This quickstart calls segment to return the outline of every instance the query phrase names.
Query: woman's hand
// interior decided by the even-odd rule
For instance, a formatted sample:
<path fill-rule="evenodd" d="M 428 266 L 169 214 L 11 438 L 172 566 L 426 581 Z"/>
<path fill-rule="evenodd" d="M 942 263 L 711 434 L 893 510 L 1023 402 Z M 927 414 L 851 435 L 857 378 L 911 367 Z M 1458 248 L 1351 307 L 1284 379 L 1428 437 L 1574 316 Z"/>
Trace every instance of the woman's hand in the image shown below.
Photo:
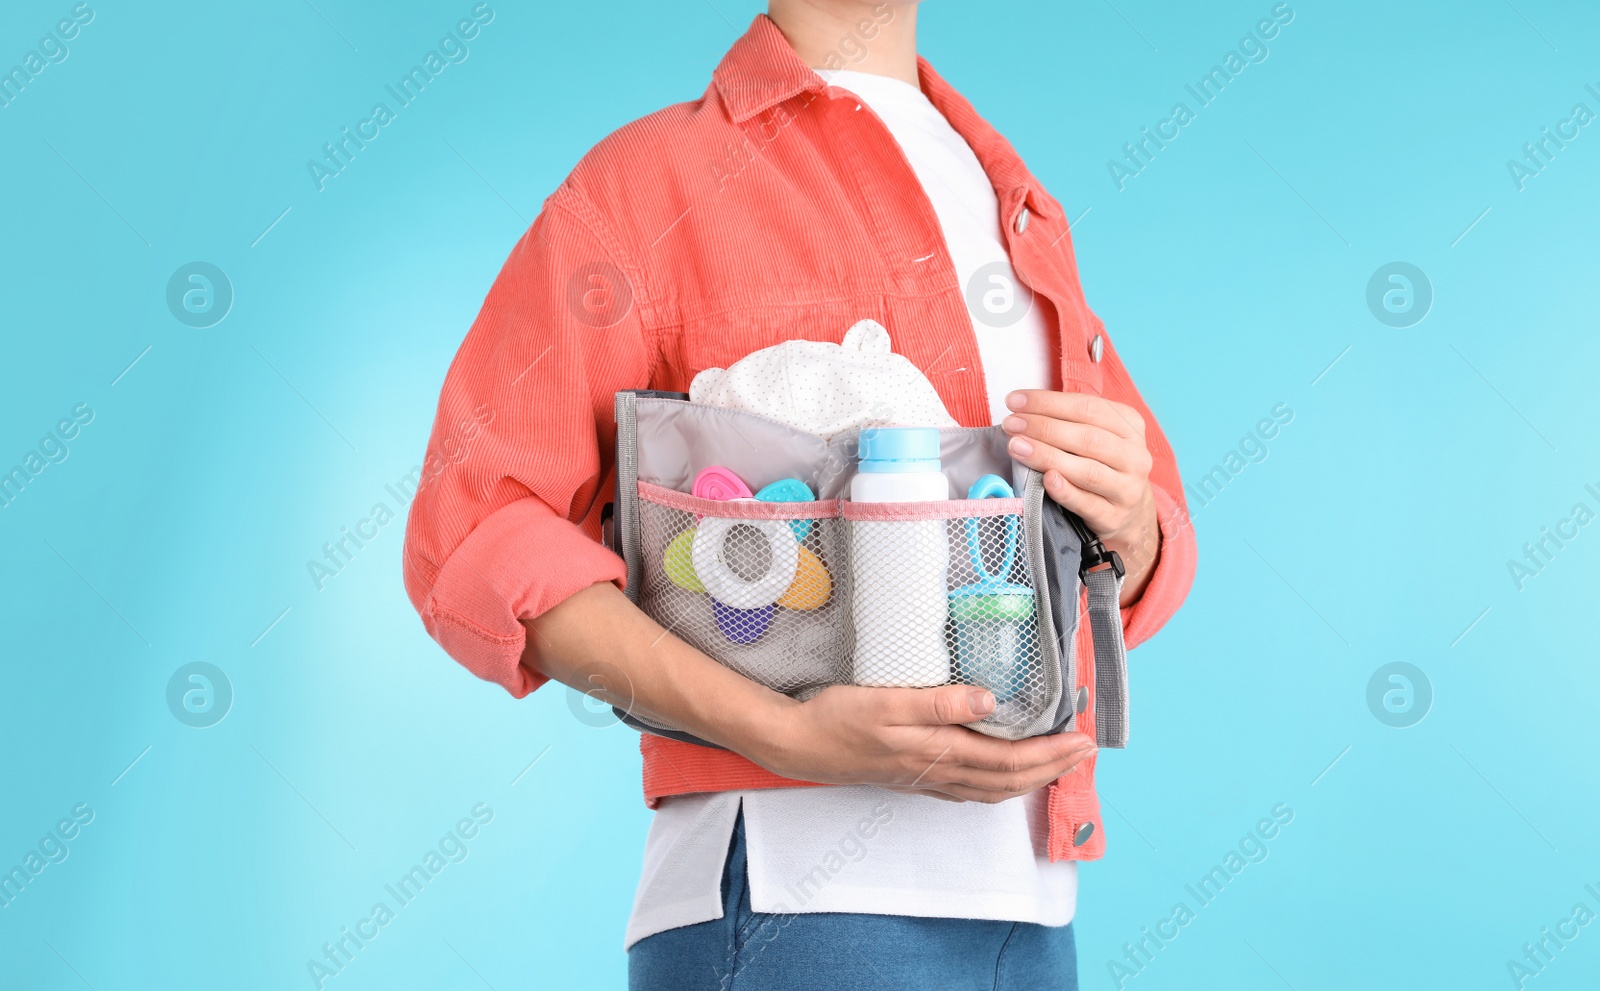
<path fill-rule="evenodd" d="M 785 777 L 831 784 L 867 784 L 949 800 L 995 803 L 1032 792 L 1066 773 L 1097 750 L 1092 740 L 1077 731 L 1010 742 L 986 736 L 960 725 L 976 721 L 994 709 L 993 695 L 985 689 L 956 685 L 920 689 L 843 686 L 828 687 L 808 701 L 780 707 L 762 738 L 748 742 L 746 756 Z"/>
<path fill-rule="evenodd" d="M 530 669 L 659 725 L 678 727 L 742 755 L 773 772 L 799 780 L 833 784 L 868 784 L 947 799 L 997 802 L 1031 792 L 1062 775 L 1095 750 L 1092 740 L 1078 732 L 1012 742 L 986 737 L 960 724 L 976 721 L 995 709 L 993 695 L 984 689 L 954 685 L 917 689 L 833 686 L 803 703 L 749 680 L 670 634 L 609 583 L 598 583 L 576 593 L 523 626 L 527 630 L 523 663 Z"/>
<path fill-rule="evenodd" d="M 1016 460 L 1043 473 L 1046 493 L 1061 506 L 1077 514 L 1104 543 L 1122 557 L 1127 570 L 1122 596 L 1123 606 L 1138 600 L 1159 555 L 1160 533 L 1149 475 L 1153 462 L 1145 440 L 1145 423 L 1140 413 L 1129 406 L 1086 393 L 1066 393 L 1047 390 L 1019 390 L 1007 396 L 1007 406 L 1014 411 L 1002 424 L 1010 436 L 1009 451 Z"/>

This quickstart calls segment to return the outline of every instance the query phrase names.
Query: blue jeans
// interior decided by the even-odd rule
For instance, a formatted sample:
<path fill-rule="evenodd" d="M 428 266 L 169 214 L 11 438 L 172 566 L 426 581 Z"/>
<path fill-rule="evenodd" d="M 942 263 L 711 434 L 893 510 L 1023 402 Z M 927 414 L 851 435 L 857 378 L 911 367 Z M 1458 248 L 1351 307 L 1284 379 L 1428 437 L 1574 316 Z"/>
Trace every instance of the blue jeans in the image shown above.
<path fill-rule="evenodd" d="M 849 913 L 772 914 L 752 912 L 748 887 L 743 819 L 739 816 L 722 878 L 724 918 L 664 931 L 641 940 L 629 950 L 629 991 L 924 991 L 1077 991 L 1076 956 L 1072 926 L 1048 927 L 1030 923 Z"/>

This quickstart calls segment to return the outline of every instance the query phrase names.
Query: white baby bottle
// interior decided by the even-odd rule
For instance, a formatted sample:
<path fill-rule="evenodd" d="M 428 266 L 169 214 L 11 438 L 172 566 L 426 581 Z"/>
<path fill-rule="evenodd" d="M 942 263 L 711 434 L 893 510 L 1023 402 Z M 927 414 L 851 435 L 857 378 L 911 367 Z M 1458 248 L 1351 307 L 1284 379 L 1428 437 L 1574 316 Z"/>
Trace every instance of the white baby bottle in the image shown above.
<path fill-rule="evenodd" d="M 946 639 L 948 543 L 945 519 L 874 521 L 856 519 L 851 522 L 851 607 L 855 633 L 854 678 L 857 685 L 884 687 L 930 687 L 950 681 L 951 665 Z M 850 485 L 850 499 L 858 503 L 943 501 L 949 498 L 949 484 L 941 468 L 939 430 L 932 428 L 885 428 L 862 429 L 858 441 L 860 465 Z"/>

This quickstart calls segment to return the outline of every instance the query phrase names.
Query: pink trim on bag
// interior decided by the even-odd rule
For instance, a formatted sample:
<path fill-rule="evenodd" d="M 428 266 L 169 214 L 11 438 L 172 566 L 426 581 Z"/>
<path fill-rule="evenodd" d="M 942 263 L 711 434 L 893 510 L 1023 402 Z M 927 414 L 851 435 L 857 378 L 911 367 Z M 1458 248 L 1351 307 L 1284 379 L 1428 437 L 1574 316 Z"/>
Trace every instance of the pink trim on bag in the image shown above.
<path fill-rule="evenodd" d="M 789 520 L 838 518 L 840 514 L 840 500 L 825 500 L 813 502 L 770 502 L 751 500 L 729 501 L 709 500 L 643 481 L 638 481 L 639 498 L 644 501 L 701 516 L 757 520 Z"/>
<path fill-rule="evenodd" d="M 1023 498 L 992 498 L 977 500 L 950 500 L 910 503 L 880 503 L 841 501 L 842 516 L 848 520 L 857 520 L 890 522 L 938 519 L 942 520 L 1013 515 L 1021 516 L 1024 511 Z"/>

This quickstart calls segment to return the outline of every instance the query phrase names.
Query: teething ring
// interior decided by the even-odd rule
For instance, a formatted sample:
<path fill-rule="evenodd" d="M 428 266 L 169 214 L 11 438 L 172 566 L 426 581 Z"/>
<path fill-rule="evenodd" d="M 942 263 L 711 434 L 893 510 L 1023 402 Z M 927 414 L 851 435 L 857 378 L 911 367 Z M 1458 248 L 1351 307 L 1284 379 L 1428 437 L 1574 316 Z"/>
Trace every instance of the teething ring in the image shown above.
<path fill-rule="evenodd" d="M 755 609 L 771 605 L 784 595 L 794 580 L 798 566 L 799 546 L 787 522 L 779 520 L 745 520 L 722 517 L 704 517 L 695 531 L 691 554 L 694 570 L 708 593 L 718 602 L 740 609 Z M 722 560 L 726 538 L 737 526 L 748 526 L 760 532 L 770 547 L 770 564 L 765 574 L 750 580 L 743 578 Z"/>

